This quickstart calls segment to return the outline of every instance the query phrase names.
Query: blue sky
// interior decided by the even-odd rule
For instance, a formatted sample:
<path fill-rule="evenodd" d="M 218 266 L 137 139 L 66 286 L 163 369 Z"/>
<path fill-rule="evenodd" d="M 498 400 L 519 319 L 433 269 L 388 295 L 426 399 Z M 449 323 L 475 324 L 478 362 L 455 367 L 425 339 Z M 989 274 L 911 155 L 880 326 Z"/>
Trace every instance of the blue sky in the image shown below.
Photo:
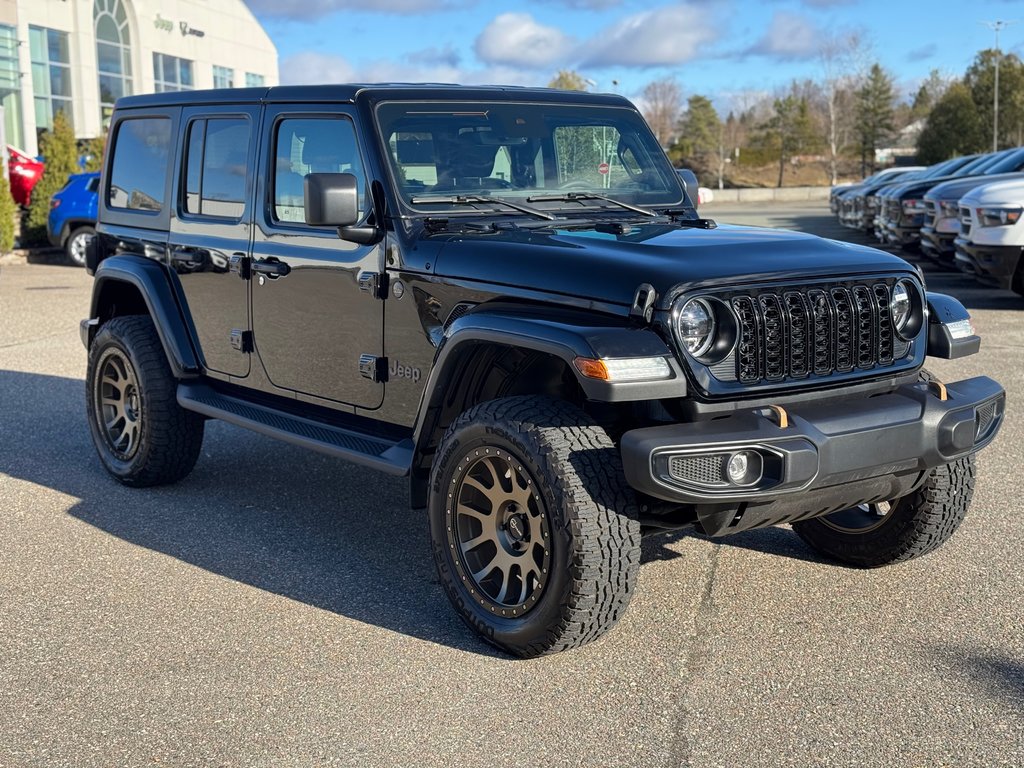
<path fill-rule="evenodd" d="M 666 76 L 676 76 L 687 96 L 697 92 L 711 97 L 720 109 L 728 109 L 786 84 L 792 78 L 821 78 L 819 51 L 824 40 L 858 31 L 866 43 L 869 63 L 876 60 L 894 74 L 900 91 L 912 91 L 933 68 L 949 75 L 961 75 L 978 50 L 994 46 L 994 35 L 981 21 L 1020 19 L 1001 33 L 1001 48 L 1024 57 L 1024 3 L 999 0 L 909 2 L 905 0 L 691 0 L 687 2 L 643 2 L 639 0 L 522 0 L 512 3 L 477 0 L 246 0 L 278 47 L 281 82 L 424 81 L 545 85 L 559 68 L 572 68 L 596 83 L 595 90 L 613 90 L 636 99 L 647 82 Z"/>

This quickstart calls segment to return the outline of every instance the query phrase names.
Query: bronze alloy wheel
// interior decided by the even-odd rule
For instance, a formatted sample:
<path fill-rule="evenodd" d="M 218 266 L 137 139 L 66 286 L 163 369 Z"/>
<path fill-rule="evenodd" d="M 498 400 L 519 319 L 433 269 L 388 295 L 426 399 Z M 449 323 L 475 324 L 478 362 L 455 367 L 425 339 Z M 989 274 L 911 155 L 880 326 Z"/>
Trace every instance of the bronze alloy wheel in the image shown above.
<path fill-rule="evenodd" d="M 533 478 L 520 460 L 507 451 L 485 447 L 476 449 L 463 458 L 454 474 L 446 505 L 447 536 L 459 577 L 467 584 L 469 595 L 496 616 L 519 617 L 531 610 L 540 598 L 547 582 L 550 562 L 550 538 L 548 514 Z"/>
<path fill-rule="evenodd" d="M 142 399 L 137 374 L 129 358 L 117 348 L 108 348 L 100 359 L 93 396 L 93 405 L 100 431 L 111 452 L 120 460 L 129 461 L 138 450 L 142 428 L 143 412 Z"/>

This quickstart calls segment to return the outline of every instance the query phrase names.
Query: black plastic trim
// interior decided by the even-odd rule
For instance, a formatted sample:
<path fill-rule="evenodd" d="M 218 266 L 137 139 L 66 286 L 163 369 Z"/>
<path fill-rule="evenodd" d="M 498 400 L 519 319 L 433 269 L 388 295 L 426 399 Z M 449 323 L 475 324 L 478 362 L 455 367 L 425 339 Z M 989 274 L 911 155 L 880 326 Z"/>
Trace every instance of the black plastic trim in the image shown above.
<path fill-rule="evenodd" d="M 395 442 L 377 435 L 370 435 L 291 414 L 218 392 L 205 384 L 184 382 L 178 385 L 177 400 L 181 407 L 209 417 L 219 419 L 289 443 L 341 458 L 397 476 L 408 475 L 413 454 L 412 443 L 408 438 Z"/>
<path fill-rule="evenodd" d="M 946 294 L 928 292 L 927 297 L 929 312 L 927 356 L 945 359 L 957 359 L 977 353 L 980 349 L 981 341 L 980 337 L 976 335 L 954 340 L 948 329 L 948 324 L 970 319 L 970 314 L 960 301 Z"/>
<path fill-rule="evenodd" d="M 145 302 L 167 356 L 169 363 L 176 378 L 183 378 L 196 375 L 202 370 L 190 342 L 184 321 L 170 285 L 164 266 L 156 261 L 137 256 L 124 255 L 110 257 L 102 261 L 96 269 L 91 306 L 90 319 L 98 319 L 104 315 L 104 308 L 98 304 L 105 285 L 110 282 L 120 282 L 130 284 L 136 288 Z"/>

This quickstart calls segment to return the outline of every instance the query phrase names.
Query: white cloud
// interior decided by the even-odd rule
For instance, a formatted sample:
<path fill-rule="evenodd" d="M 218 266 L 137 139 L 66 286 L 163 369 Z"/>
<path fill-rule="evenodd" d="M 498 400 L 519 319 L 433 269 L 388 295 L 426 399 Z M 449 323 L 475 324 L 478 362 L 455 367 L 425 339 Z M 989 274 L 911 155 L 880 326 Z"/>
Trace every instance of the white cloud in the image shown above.
<path fill-rule="evenodd" d="M 546 84 L 547 76 L 542 76 L 535 72 L 506 66 L 497 66 L 474 69 L 461 67 L 441 62 L 429 65 L 390 59 L 373 61 L 357 66 L 340 56 L 310 52 L 305 52 L 287 58 L 281 62 L 280 71 L 282 84 L 319 84 L 361 82 L 434 82 L 474 85 L 491 84 L 538 86 Z"/>
<path fill-rule="evenodd" d="M 808 19 L 798 14 L 781 11 L 775 13 L 770 24 L 763 37 L 745 52 L 785 60 L 809 59 L 819 55 L 822 42 L 827 36 Z"/>
<path fill-rule="evenodd" d="M 562 60 L 572 48 L 572 39 L 556 28 L 540 24 L 528 13 L 505 13 L 496 17 L 487 25 L 476 39 L 475 50 L 479 59 L 488 64 L 510 65 L 520 67 L 546 68 Z"/>
<path fill-rule="evenodd" d="M 291 56 L 281 62 L 280 71 L 282 84 L 327 84 L 353 82 L 355 78 L 355 71 L 346 59 L 340 56 L 309 51 Z"/>
<path fill-rule="evenodd" d="M 576 55 L 582 67 L 628 66 L 637 67 L 673 66 L 698 57 L 702 46 L 715 40 L 719 26 L 714 14 L 699 10 L 689 5 L 681 4 L 635 14 L 614 23 L 579 48 Z"/>

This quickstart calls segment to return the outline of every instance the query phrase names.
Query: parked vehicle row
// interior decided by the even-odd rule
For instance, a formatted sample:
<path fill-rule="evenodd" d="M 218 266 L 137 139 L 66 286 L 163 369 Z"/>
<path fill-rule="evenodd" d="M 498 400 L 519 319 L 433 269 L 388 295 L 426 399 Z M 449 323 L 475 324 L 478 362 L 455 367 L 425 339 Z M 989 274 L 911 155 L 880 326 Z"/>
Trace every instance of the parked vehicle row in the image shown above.
<path fill-rule="evenodd" d="M 1020 273 L 1021 250 L 1024 245 L 1024 226 L 1018 226 L 1024 201 L 1024 146 L 987 154 L 957 158 L 922 169 L 890 169 L 887 175 L 877 174 L 858 184 L 833 190 L 832 207 L 842 225 L 873 234 L 883 244 L 921 252 L 942 265 L 959 268 L 990 284 L 1012 289 L 1024 295 L 1024 278 Z"/>

